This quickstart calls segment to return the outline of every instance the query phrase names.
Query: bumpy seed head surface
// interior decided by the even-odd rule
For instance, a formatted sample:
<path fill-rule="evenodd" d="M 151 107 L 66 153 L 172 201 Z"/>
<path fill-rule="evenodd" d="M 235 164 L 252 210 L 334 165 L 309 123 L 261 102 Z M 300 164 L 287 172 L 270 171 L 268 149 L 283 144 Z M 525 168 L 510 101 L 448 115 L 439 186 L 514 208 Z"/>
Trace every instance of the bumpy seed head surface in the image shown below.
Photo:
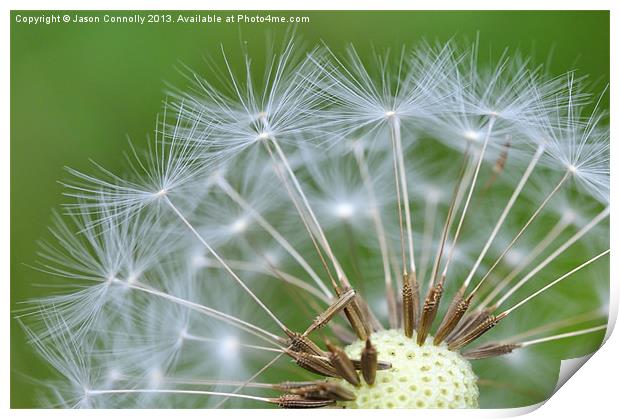
<path fill-rule="evenodd" d="M 356 396 L 355 401 L 337 402 L 340 407 L 361 409 L 376 408 L 478 408 L 479 391 L 477 385 L 477 378 L 472 369 L 470 363 L 457 353 L 449 350 L 445 344 L 434 346 L 432 336 L 427 337 L 425 345 L 417 346 L 415 332 L 413 338 L 407 338 L 402 330 L 386 330 L 373 333 L 371 339 L 378 352 L 378 359 L 392 363 L 392 368 L 377 372 L 376 379 L 373 385 L 363 384 L 357 388 L 342 380 L 336 380 L 342 385 L 354 392 Z M 359 358 L 364 346 L 364 341 L 356 341 L 344 349 L 350 358 Z"/>

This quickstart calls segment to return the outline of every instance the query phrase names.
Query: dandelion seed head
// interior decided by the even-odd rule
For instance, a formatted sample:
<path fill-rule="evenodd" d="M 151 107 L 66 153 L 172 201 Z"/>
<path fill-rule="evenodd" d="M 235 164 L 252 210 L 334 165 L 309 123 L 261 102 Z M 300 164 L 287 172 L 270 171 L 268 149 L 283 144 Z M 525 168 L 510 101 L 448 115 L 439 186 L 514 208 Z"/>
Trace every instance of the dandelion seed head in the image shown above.
<path fill-rule="evenodd" d="M 396 330 L 375 332 L 371 338 L 383 358 L 392 363 L 392 369 L 378 372 L 374 386 L 353 387 L 345 381 L 344 385 L 356 394 L 356 401 L 338 403 L 347 408 L 456 408 L 470 408 L 478 406 L 479 391 L 476 383 L 477 378 L 468 362 L 444 347 L 431 345 L 419 346 Z M 345 349 L 351 357 L 357 356 L 364 343 L 358 341 L 350 345 Z"/>
<path fill-rule="evenodd" d="M 234 68 L 227 52 L 222 55 L 223 66 L 205 78 L 191 72 L 192 89 L 174 93 L 143 154 L 133 147 L 126 176 L 98 167 L 96 175 L 69 170 L 74 180 L 66 182 L 69 216 L 59 216 L 40 252 L 40 269 L 51 277 L 54 293 L 34 301 L 26 332 L 43 358 L 60 376 L 51 384 L 53 405 L 72 407 L 211 407 L 224 400 L 208 391 L 226 392 L 240 404 L 263 392 L 265 376 L 284 382 L 307 380 L 306 368 L 327 375 L 314 384 L 337 383 L 351 400 L 334 403 L 346 407 L 478 407 L 480 392 L 476 383 L 495 373 L 466 354 L 486 338 L 469 336 L 464 322 L 484 307 L 502 306 L 509 313 L 528 303 L 532 319 L 511 315 L 494 329 L 508 340 L 527 326 L 586 305 L 550 282 L 573 255 L 598 254 L 568 273 L 581 278 L 579 296 L 590 295 L 590 310 L 604 315 L 608 307 L 607 289 L 592 282 L 609 274 L 577 271 L 606 254 L 605 234 L 609 191 L 609 133 L 605 112 L 587 110 L 588 95 L 571 75 L 554 79 L 512 51 L 482 66 L 477 44 L 463 51 L 452 42 L 363 56 L 352 47 L 342 56 L 325 46 L 308 52 L 291 39 L 267 58 L 263 72 L 256 72 L 252 54 L 244 50 L 242 69 Z M 516 350 L 502 359 L 515 366 L 508 381 L 548 363 Z M 459 288 L 475 297 L 469 311 L 448 332 L 451 302 Z M 282 406 L 330 402 L 302 393 L 277 399 Z M 339 347 L 362 368 L 358 386 L 339 355 Z M 367 375 L 373 347 L 381 364 L 373 383 Z M 324 346 L 318 327 L 334 341 Z M 200 396 L 186 392 L 191 388 L 208 389 Z M 269 374 L 255 375 L 262 365 Z M 418 289 L 405 282 L 416 278 Z M 295 346 L 298 354 L 282 349 Z"/>

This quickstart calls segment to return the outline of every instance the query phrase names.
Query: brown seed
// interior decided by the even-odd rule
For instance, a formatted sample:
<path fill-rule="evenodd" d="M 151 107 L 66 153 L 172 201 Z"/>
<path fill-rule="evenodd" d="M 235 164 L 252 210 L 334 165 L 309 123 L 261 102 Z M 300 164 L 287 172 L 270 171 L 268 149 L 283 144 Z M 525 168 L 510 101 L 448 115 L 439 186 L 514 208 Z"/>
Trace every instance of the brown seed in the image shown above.
<path fill-rule="evenodd" d="M 346 353 L 339 347 L 328 341 L 326 343 L 329 350 L 328 358 L 332 366 L 335 368 L 339 375 L 351 384 L 355 386 L 360 386 L 360 381 L 357 372 L 353 363 Z"/>
<path fill-rule="evenodd" d="M 482 189 L 483 194 L 494 184 L 497 179 L 502 173 L 505 167 L 511 145 L 511 138 L 508 136 L 503 146 L 504 147 L 502 151 L 496 160 L 492 170 L 492 174 Z"/>
<path fill-rule="evenodd" d="M 377 352 L 375 347 L 371 343 L 370 339 L 366 339 L 366 343 L 361 355 L 361 367 L 362 375 L 366 383 L 370 385 L 374 383 L 376 375 L 377 369 Z"/>
<path fill-rule="evenodd" d="M 353 300 L 350 305 L 350 306 L 356 314 L 360 320 L 362 326 L 364 330 L 365 336 L 363 340 L 368 336 L 374 331 L 368 318 L 368 312 L 362 307 L 368 307 L 359 294 L 356 294 Z"/>
<path fill-rule="evenodd" d="M 413 297 L 413 291 L 410 280 L 408 275 L 403 275 L 402 300 L 403 320 L 404 332 L 405 336 L 409 338 L 413 336 L 414 325 L 413 320 L 414 320 Z"/>
<path fill-rule="evenodd" d="M 318 315 L 306 332 L 306 335 L 315 330 L 325 326 L 331 319 L 347 306 L 356 295 L 355 291 L 352 289 L 348 289 L 337 298 L 325 311 Z"/>
<path fill-rule="evenodd" d="M 323 350 L 310 339 L 306 336 L 299 333 L 288 330 L 286 332 L 289 338 L 288 344 L 291 351 L 298 352 L 302 352 L 316 355 L 321 356 L 325 355 Z"/>
<path fill-rule="evenodd" d="M 276 384 L 274 384 L 273 387 L 274 389 L 282 391 L 287 391 L 287 392 L 291 390 L 309 386 L 314 384 L 318 381 L 286 381 Z"/>
<path fill-rule="evenodd" d="M 455 296 L 445 315 L 443 320 L 438 329 L 433 341 L 434 345 L 438 345 L 454 330 L 468 309 L 471 302 L 472 296 L 463 297 L 464 290 L 460 290 Z"/>
<path fill-rule="evenodd" d="M 318 408 L 327 406 L 336 402 L 333 399 L 329 400 L 313 400 L 305 398 L 305 397 L 293 394 L 286 394 L 277 398 L 269 400 L 270 402 L 276 404 L 280 407 L 285 408 Z"/>
<path fill-rule="evenodd" d="M 317 356 L 302 352 L 287 351 L 287 354 L 292 357 L 299 366 L 311 372 L 321 375 L 331 377 L 340 377 L 340 375 L 329 361 Z"/>
<path fill-rule="evenodd" d="M 459 338 L 459 339 L 452 342 L 448 345 L 449 350 L 458 350 L 467 345 L 494 327 L 500 320 L 504 318 L 506 314 L 503 313 L 497 316 L 491 314 L 480 324 L 468 333 Z"/>
<path fill-rule="evenodd" d="M 323 381 L 315 381 L 305 386 L 297 388 L 291 390 L 291 393 L 302 396 L 309 399 L 318 400 L 316 399 L 322 400 L 331 399 L 341 401 L 350 401 L 355 400 L 355 394 L 336 383 L 331 383 Z"/>
<path fill-rule="evenodd" d="M 359 339 L 365 339 L 367 336 L 362 321 L 354 310 L 350 306 L 346 306 L 343 310 L 348 321 L 355 333 Z"/>
<path fill-rule="evenodd" d="M 429 332 L 436 315 L 443 292 L 443 286 L 441 282 L 438 282 L 429 292 L 423 306 L 420 324 L 418 329 L 417 340 L 418 345 L 423 345 Z"/>
<path fill-rule="evenodd" d="M 520 344 L 504 343 L 488 343 L 462 353 L 463 357 L 470 360 L 482 359 L 504 355 L 510 353 L 521 346 Z"/>
<path fill-rule="evenodd" d="M 352 328 L 360 340 L 365 340 L 370 332 L 366 332 L 369 328 L 357 301 L 357 295 L 350 303 L 343 308 L 344 313 Z M 339 296 L 347 292 L 348 289 L 341 289 L 337 288 L 336 291 Z"/>
<path fill-rule="evenodd" d="M 491 313 L 491 310 L 488 308 L 484 308 L 486 309 L 479 310 L 467 315 L 464 319 L 448 336 L 445 340 L 447 343 L 451 343 L 472 330 L 485 320 Z"/>
<path fill-rule="evenodd" d="M 378 371 L 387 370 L 391 368 L 392 368 L 392 364 L 389 362 L 378 360 L 377 363 L 377 369 Z M 352 361 L 354 365 L 356 370 L 362 370 L 361 359 L 353 359 L 350 361 Z"/>
<path fill-rule="evenodd" d="M 383 325 L 372 311 L 366 300 L 358 293 L 355 300 L 358 304 L 363 313 L 363 318 L 367 320 L 367 332 L 369 336 L 374 332 L 378 330 L 384 330 Z"/>

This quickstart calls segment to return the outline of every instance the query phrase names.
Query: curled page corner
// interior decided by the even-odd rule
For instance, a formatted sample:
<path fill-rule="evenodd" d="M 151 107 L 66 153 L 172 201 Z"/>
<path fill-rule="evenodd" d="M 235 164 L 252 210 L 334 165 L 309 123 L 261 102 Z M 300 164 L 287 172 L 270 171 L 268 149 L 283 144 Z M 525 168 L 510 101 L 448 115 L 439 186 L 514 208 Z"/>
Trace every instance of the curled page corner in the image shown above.
<path fill-rule="evenodd" d="M 549 398 L 553 397 L 553 396 L 576 372 L 596 353 L 594 352 L 592 353 L 581 357 L 563 360 L 561 361 L 559 374 L 558 375 L 558 381 L 554 390 Z"/>
<path fill-rule="evenodd" d="M 548 398 L 541 402 L 519 408 L 503 409 L 498 409 L 494 411 L 497 413 L 495 417 L 514 417 L 524 415 L 533 412 L 542 406 L 555 395 L 556 392 L 581 368 L 596 352 L 581 357 L 563 360 L 561 361 L 560 368 L 558 375 L 558 381 L 553 391 Z"/>
<path fill-rule="evenodd" d="M 590 358 L 595 355 L 598 350 L 606 343 L 614 329 L 618 310 L 617 305 L 615 305 L 610 310 L 608 318 L 608 322 L 603 341 L 597 350 L 581 357 L 563 360 L 561 361 L 560 370 L 558 376 L 558 381 L 555 388 L 549 398 L 551 398 Z"/>
<path fill-rule="evenodd" d="M 554 389 L 550 396 L 543 402 L 531 406 L 534 408 L 531 411 L 535 410 L 541 406 L 554 396 L 567 381 L 594 356 L 607 341 L 614 329 L 618 312 L 617 305 L 615 305 L 610 309 L 605 336 L 601 345 L 597 350 L 589 354 L 580 357 L 562 360 L 560 366 L 560 370 L 558 374 L 558 380 Z"/>
<path fill-rule="evenodd" d="M 547 400 L 527 406 L 515 408 L 501 409 L 494 409 L 495 414 L 494 417 L 515 417 L 525 415 L 530 413 L 536 410 L 543 405 Z"/>
<path fill-rule="evenodd" d="M 615 326 L 617 314 L 617 304 L 610 309 L 605 336 L 601 345 L 596 351 L 581 357 L 566 359 L 561 361 L 560 368 L 558 375 L 558 380 L 553 391 L 547 399 L 538 403 L 520 408 L 508 409 L 497 409 L 498 417 L 510 417 L 523 415 L 535 411 L 553 397 L 568 380 L 593 357 L 608 340 Z"/>

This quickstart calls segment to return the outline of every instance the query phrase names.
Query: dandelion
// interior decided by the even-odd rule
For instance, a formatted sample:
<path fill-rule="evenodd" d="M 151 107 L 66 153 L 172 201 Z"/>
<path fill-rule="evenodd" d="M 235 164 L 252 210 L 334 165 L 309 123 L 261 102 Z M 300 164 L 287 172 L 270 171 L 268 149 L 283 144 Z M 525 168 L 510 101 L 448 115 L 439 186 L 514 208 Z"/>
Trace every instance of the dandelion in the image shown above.
<path fill-rule="evenodd" d="M 573 74 L 552 78 L 523 58 L 506 54 L 488 67 L 478 63 L 477 43 L 463 52 L 452 42 L 437 46 L 426 44 L 367 62 L 352 46 L 344 58 L 325 46 L 305 51 L 292 39 L 266 60 L 264 77 L 259 80 L 248 54 L 241 72 L 236 71 L 225 53 L 222 80 L 193 75 L 189 92 L 174 92 L 144 156 L 133 147 L 127 174 L 120 176 L 98 166 L 101 176 L 70 170 L 68 221 L 57 215 L 50 242 L 41 245 L 39 268 L 60 281 L 57 293 L 32 302 L 19 316 L 35 349 L 60 377 L 46 386 L 45 405 L 71 407 L 166 407 L 277 406 L 285 408 L 462 408 L 514 406 L 496 394 L 520 395 L 518 364 L 553 374 L 557 359 L 532 349 L 553 342 L 566 348 L 568 342 L 600 343 L 606 315 L 605 261 L 610 253 L 606 236 L 609 213 L 609 132 L 599 98 L 593 103 Z M 542 391 L 523 399 L 538 402 L 549 394 Z"/>

